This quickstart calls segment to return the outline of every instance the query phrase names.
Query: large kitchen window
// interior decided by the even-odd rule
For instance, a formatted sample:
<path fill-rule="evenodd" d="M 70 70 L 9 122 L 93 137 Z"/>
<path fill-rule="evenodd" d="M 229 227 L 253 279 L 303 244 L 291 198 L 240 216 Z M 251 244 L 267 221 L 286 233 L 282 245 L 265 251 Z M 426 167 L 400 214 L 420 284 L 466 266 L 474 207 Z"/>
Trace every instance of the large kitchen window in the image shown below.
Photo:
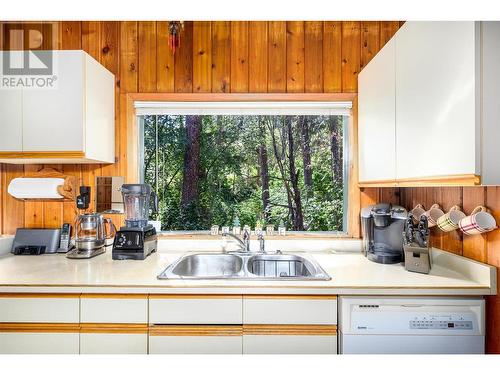
<path fill-rule="evenodd" d="M 346 232 L 347 194 L 346 156 L 347 152 L 347 126 L 351 103 L 312 102 L 290 103 L 269 102 L 263 103 L 226 103 L 218 102 L 196 103 L 135 102 L 140 128 L 140 171 L 142 181 L 151 185 L 159 196 L 159 210 L 157 219 L 162 221 L 162 230 L 208 230 L 212 225 L 249 227 L 272 225 L 286 227 L 288 231 L 317 231 Z"/>

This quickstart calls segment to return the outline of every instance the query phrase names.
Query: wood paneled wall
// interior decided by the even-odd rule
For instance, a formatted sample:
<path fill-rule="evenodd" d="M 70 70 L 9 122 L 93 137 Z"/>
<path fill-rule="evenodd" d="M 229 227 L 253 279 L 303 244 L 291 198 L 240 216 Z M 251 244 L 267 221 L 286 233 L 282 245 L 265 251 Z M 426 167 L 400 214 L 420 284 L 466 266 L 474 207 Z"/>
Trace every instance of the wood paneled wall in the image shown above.
<path fill-rule="evenodd" d="M 124 116 L 124 94 L 135 92 L 195 92 L 234 93 L 257 92 L 357 92 L 357 74 L 400 27 L 400 22 L 318 22 L 314 21 L 238 22 L 185 22 L 180 47 L 174 55 L 168 46 L 168 25 L 166 21 L 86 22 L 73 21 L 56 23 L 53 31 L 49 36 L 47 23 L 38 23 L 44 39 L 41 49 L 83 49 L 116 75 L 116 151 L 117 163 L 110 165 L 50 165 L 59 171 L 79 177 L 82 184 L 95 187 L 95 176 L 126 176 L 127 159 L 126 150 L 126 122 Z M 76 212 L 73 202 L 24 202 L 13 199 L 5 192 L 10 179 L 41 169 L 43 165 L 5 165 L 1 167 L 0 209 L 0 233 L 11 234 L 18 227 L 58 227 L 64 222 L 71 222 Z M 12 47 L 7 41 L 1 47 L 6 49 Z"/>
<path fill-rule="evenodd" d="M 50 165 L 55 169 L 79 177 L 82 184 L 95 187 L 95 176 L 126 175 L 127 160 L 126 149 L 126 123 L 123 111 L 125 101 L 124 94 L 134 92 L 271 92 L 356 92 L 358 73 L 399 28 L 402 22 L 394 21 L 303 22 L 299 21 L 251 22 L 186 22 L 180 48 L 174 56 L 168 46 L 168 22 L 130 21 L 123 22 L 101 21 L 56 22 L 51 34 L 45 22 L 38 23 L 44 38 L 41 49 L 84 49 L 116 75 L 116 151 L 117 163 L 110 165 Z M 73 202 L 24 202 L 13 199 L 5 192 L 11 179 L 42 168 L 43 164 L 23 166 L 0 164 L 0 232 L 6 234 L 14 233 L 16 227 L 58 227 L 64 222 L 71 222 L 76 212 Z M 468 213 L 478 204 L 487 204 L 500 224 L 500 187 L 483 188 L 426 188 L 384 189 L 368 188 L 361 190 L 361 207 L 380 201 L 401 203 L 409 209 L 419 202 L 427 206 L 436 201 L 446 209 L 455 204 L 461 204 Z M 500 267 L 500 230 L 489 234 L 462 239 L 458 233 L 443 235 L 434 234 L 432 241 L 438 247 Z M 489 297 L 488 302 L 488 351 L 500 353 L 500 303 L 496 297 Z M 0 48 L 6 49 L 14 46 L 3 43 Z"/>
<path fill-rule="evenodd" d="M 388 202 L 401 205 L 410 210 L 417 204 L 421 204 L 427 209 L 434 203 L 439 204 L 445 212 L 455 205 L 459 205 L 466 214 L 471 213 L 474 208 L 479 205 L 486 206 L 500 225 L 500 187 L 490 186 L 486 187 L 439 187 L 427 188 L 423 187 L 415 188 L 370 188 L 362 189 L 361 196 L 361 207 L 378 202 Z M 500 268 L 500 230 L 496 230 L 483 235 L 465 236 L 459 231 L 444 233 L 437 228 L 431 228 L 431 244 L 436 247 Z M 500 353 L 500 298 L 496 296 L 487 297 L 487 352 L 492 353 Z"/>

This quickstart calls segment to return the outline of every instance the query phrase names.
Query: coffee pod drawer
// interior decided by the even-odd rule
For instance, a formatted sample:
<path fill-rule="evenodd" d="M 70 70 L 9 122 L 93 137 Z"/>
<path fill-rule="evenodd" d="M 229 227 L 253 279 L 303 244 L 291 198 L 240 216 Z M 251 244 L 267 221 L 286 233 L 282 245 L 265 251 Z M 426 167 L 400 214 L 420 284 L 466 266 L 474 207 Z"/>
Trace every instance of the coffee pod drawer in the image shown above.
<path fill-rule="evenodd" d="M 271 296 L 243 296 L 243 324 L 306 324 L 337 325 L 337 300 L 335 296 L 282 295 L 284 296 L 275 295 Z"/>
<path fill-rule="evenodd" d="M 47 323 L 79 323 L 79 294 L 59 294 L 55 295 L 49 294 L 27 294 L 19 293 L 12 294 L 0 294 L 0 322 L 38 323 L 36 322 Z"/>
<path fill-rule="evenodd" d="M 82 323 L 148 323 L 148 300 L 147 295 L 136 295 L 130 294 L 116 295 L 94 294 L 82 294 L 80 309 Z"/>
<path fill-rule="evenodd" d="M 242 324 L 242 296 L 220 295 L 149 295 L 149 324 Z"/>

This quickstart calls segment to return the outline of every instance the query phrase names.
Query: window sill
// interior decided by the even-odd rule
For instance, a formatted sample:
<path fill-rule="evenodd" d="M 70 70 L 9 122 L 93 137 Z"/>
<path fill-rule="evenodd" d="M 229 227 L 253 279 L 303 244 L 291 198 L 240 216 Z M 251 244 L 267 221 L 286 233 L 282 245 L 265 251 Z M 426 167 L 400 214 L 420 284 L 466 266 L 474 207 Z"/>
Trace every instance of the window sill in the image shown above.
<path fill-rule="evenodd" d="M 359 240 L 344 232 L 287 232 L 285 236 L 276 235 L 270 236 L 265 236 L 266 240 L 295 240 L 299 239 L 322 240 L 343 239 L 348 240 Z M 209 231 L 163 231 L 158 234 L 158 238 L 162 240 L 169 239 L 182 239 L 205 240 L 216 240 L 220 241 L 222 235 L 211 235 Z M 256 236 L 252 234 L 251 238 L 256 238 Z"/>

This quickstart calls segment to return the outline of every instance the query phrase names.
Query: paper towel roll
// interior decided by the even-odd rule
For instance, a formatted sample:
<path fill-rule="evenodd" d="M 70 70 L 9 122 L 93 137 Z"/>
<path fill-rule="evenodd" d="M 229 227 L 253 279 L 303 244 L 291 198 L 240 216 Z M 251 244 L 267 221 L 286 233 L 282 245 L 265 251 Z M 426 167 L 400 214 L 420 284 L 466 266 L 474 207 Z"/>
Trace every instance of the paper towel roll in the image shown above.
<path fill-rule="evenodd" d="M 64 178 L 16 178 L 10 181 L 8 188 L 8 193 L 16 198 L 23 199 L 62 199 L 64 197 L 58 193 L 57 187 L 64 184 Z"/>

